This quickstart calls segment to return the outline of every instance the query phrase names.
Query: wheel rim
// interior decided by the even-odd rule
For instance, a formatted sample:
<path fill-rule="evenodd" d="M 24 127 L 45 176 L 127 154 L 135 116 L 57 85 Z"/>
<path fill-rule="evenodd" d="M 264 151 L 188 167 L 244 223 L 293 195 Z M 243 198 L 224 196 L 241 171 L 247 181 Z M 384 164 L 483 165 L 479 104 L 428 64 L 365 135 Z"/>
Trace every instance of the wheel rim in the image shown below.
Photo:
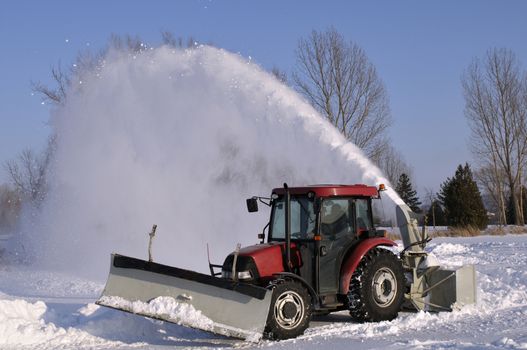
<path fill-rule="evenodd" d="M 276 300 L 274 308 L 274 313 L 275 319 L 278 325 L 283 328 L 288 330 L 296 328 L 302 321 L 304 314 L 304 300 L 299 294 L 294 291 L 286 291 L 281 294 Z"/>
<path fill-rule="evenodd" d="M 386 307 L 390 305 L 394 302 L 396 296 L 397 290 L 397 281 L 394 272 L 390 269 L 385 267 L 378 270 L 375 274 L 372 281 L 372 287 L 373 295 L 375 303 L 381 307 Z"/>

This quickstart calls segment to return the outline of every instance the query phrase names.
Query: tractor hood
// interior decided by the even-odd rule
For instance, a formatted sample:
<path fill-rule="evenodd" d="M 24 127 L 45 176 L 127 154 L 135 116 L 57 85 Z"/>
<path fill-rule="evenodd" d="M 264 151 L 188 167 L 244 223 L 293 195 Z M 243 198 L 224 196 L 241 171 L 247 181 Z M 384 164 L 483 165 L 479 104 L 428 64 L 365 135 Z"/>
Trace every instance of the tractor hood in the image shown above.
<path fill-rule="evenodd" d="M 268 243 L 260 244 L 245 247 L 239 250 L 239 257 L 250 258 L 256 266 L 260 278 L 268 278 L 273 276 L 273 274 L 279 273 L 285 271 L 284 261 L 285 249 L 285 242 L 272 242 Z M 299 252 L 296 248 L 296 243 L 291 243 L 291 258 L 293 267 L 300 267 L 302 263 L 301 257 Z"/>

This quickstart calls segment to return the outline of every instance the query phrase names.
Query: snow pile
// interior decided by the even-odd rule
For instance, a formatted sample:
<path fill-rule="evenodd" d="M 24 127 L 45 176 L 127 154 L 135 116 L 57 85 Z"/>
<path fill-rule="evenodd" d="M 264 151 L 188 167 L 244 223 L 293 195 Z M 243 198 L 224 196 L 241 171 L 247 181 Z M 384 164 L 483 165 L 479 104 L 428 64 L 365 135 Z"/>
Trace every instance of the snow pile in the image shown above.
<path fill-rule="evenodd" d="M 153 317 L 199 329 L 213 331 L 214 322 L 202 314 L 201 311 L 197 310 L 191 305 L 187 303 L 179 303 L 174 298 L 165 296 L 158 297 L 152 300 L 147 303 L 139 301 L 131 301 L 115 296 L 103 296 L 100 300 L 101 304 L 134 313 Z"/>
<path fill-rule="evenodd" d="M 479 259 L 475 257 L 471 256 L 471 248 L 461 244 L 446 243 L 436 244 L 434 241 L 428 246 L 430 256 L 435 257 L 440 263 L 440 265 L 446 268 L 457 268 L 463 265 L 470 264 L 479 264 Z"/>
<path fill-rule="evenodd" d="M 38 344 L 46 344 L 51 347 L 56 347 L 66 343 L 72 345 L 95 345 L 100 346 L 112 344 L 104 339 L 97 338 L 83 331 L 73 328 L 65 329 L 43 319 L 47 309 L 46 303 L 39 301 L 33 303 L 18 299 L 12 300 L 1 299 L 0 302 L 0 347 L 5 346 L 20 346 Z"/>
<path fill-rule="evenodd" d="M 239 243 L 245 245 L 257 243 L 256 233 L 264 227 L 269 215 L 266 206 L 257 214 L 247 214 L 245 199 L 254 195 L 269 195 L 272 188 L 281 186 L 285 181 L 291 186 L 315 183 L 388 183 L 379 170 L 352 144 L 347 142 L 339 132 L 293 91 L 254 64 L 237 55 L 215 48 L 205 46 L 187 50 L 160 47 L 135 55 L 114 51 L 109 53 L 94 71 L 82 72 L 82 82 L 70 91 L 65 105 L 58 107 L 50 121 L 58 140 L 53 162 L 49 195 L 37 224 L 25 230 L 32 235 L 23 245 L 36 254 L 39 263 L 49 268 L 70 270 L 103 280 L 107 271 L 110 253 L 114 251 L 145 258 L 151 224 L 159 224 L 153 249 L 155 261 L 201 271 L 207 271 L 205 244 L 209 242 L 213 261 L 220 261 Z M 394 213 L 388 206 L 384 205 L 386 214 Z M 388 196 L 397 199 L 394 191 L 388 191 Z"/>
<path fill-rule="evenodd" d="M 469 248 L 463 245 L 459 244 L 446 243 L 442 243 L 437 246 L 433 249 L 433 253 L 436 255 L 441 256 L 448 256 L 456 254 L 464 254 L 469 252 L 470 250 Z"/>
<path fill-rule="evenodd" d="M 46 305 L 40 301 L 33 303 L 29 303 L 24 300 L 0 300 L 0 345 L 19 344 L 23 345 L 45 341 L 54 335 L 58 330 L 52 325 L 46 325 L 41 318 L 46 311 Z"/>

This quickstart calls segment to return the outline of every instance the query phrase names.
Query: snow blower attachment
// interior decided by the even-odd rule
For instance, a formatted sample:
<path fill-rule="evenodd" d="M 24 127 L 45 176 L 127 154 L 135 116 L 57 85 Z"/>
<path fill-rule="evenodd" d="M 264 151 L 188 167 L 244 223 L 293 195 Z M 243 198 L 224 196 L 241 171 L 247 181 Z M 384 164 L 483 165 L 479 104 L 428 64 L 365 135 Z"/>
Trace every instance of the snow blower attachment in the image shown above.
<path fill-rule="evenodd" d="M 415 215 L 406 204 L 396 206 L 396 214 L 401 236 L 405 247 L 401 254 L 403 265 L 408 273 L 409 290 L 405 296 L 408 306 L 413 306 L 416 310 L 433 311 L 450 311 L 454 308 L 469 304 L 474 304 L 476 300 L 476 273 L 473 265 L 465 265 L 458 269 L 452 270 L 441 268 L 435 258 L 427 253 L 424 249 L 427 243 L 432 239 L 428 237 L 424 227 L 420 236 Z"/>
<path fill-rule="evenodd" d="M 474 303 L 476 298 L 475 269 L 469 265 L 456 270 L 440 269 L 424 248 L 430 239 L 418 230 L 415 215 L 404 203 L 397 206 L 397 220 L 404 245 L 403 251 L 398 255 L 388 248 L 397 244 L 386 237 L 386 232 L 373 226 L 372 200 L 379 198 L 384 186 L 348 185 L 319 185 L 290 188 L 285 184 L 280 188 L 274 188 L 270 197 L 254 197 L 247 199 L 248 212 L 258 211 L 258 202 L 271 207 L 270 221 L 259 235 L 260 243 L 242 248 L 238 246 L 219 266 L 209 263 L 210 275 L 159 264 L 153 261 L 151 247 L 156 225 L 149 234 L 148 261 L 116 254 L 112 255 L 108 281 L 97 304 L 225 335 L 255 341 L 264 336 L 271 339 L 286 339 L 301 335 L 308 326 L 312 315 L 347 310 L 355 322 L 374 322 L 394 319 L 403 306 L 418 310 L 435 311 L 446 311 L 465 304 Z"/>

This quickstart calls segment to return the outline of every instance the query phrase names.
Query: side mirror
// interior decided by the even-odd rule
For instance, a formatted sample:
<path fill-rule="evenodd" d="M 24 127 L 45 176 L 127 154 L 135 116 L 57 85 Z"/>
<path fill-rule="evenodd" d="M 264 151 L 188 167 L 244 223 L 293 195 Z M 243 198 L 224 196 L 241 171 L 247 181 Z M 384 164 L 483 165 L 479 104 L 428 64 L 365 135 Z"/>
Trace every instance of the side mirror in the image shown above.
<path fill-rule="evenodd" d="M 258 210 L 258 201 L 256 197 L 253 197 L 246 200 L 248 212 L 257 212 Z"/>

